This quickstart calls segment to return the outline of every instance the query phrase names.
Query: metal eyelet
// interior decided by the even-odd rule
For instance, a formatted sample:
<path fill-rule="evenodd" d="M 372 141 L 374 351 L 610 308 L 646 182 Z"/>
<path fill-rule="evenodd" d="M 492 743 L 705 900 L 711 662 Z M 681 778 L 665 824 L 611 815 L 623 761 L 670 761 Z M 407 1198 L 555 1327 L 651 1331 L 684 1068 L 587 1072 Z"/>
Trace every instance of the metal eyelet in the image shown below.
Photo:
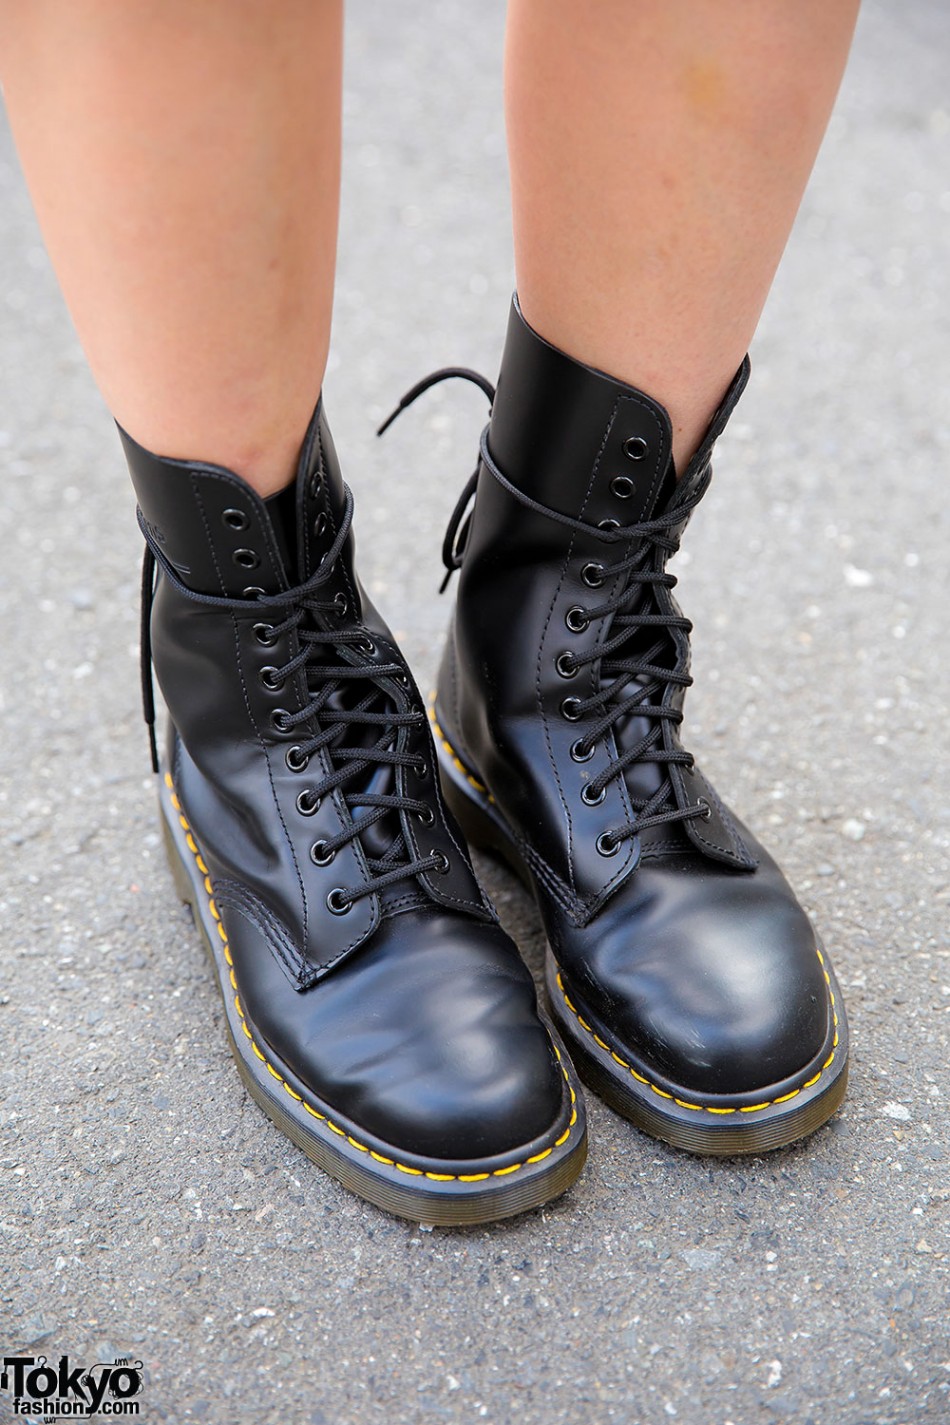
<path fill-rule="evenodd" d="M 296 805 L 297 810 L 301 815 L 309 817 L 315 814 L 321 805 L 321 799 L 315 797 L 311 789 L 306 789 L 297 796 Z"/>
<path fill-rule="evenodd" d="M 257 586 L 246 586 L 242 592 L 242 597 L 247 599 L 265 596 L 265 591 L 261 588 Z"/>
<path fill-rule="evenodd" d="M 560 709 L 561 714 L 567 721 L 575 721 L 579 720 L 581 715 L 580 711 L 581 699 L 574 697 L 567 697 L 561 702 Z"/>
<path fill-rule="evenodd" d="M 557 657 L 555 661 L 555 666 L 558 673 L 561 677 L 566 679 L 573 678 L 578 673 L 578 667 L 574 656 L 569 652 L 562 652 Z"/>
<path fill-rule="evenodd" d="M 420 824 L 426 827 L 430 827 L 434 825 L 436 819 L 434 811 L 429 807 L 427 807 L 416 813 L 416 818 Z"/>
<path fill-rule="evenodd" d="M 630 477 L 623 475 L 618 475 L 613 478 L 610 483 L 610 489 L 614 496 L 620 499 L 629 499 L 635 493 L 635 486 L 634 482 Z"/>
<path fill-rule="evenodd" d="M 568 610 L 565 616 L 565 623 L 568 630 L 574 633 L 583 633 L 589 626 L 589 620 L 584 609 L 578 606 L 574 606 Z"/>
<path fill-rule="evenodd" d="M 312 472 L 308 482 L 308 493 L 311 498 L 316 498 L 319 492 L 321 483 L 321 475 L 319 470 Z"/>
<path fill-rule="evenodd" d="M 340 887 L 336 887 L 329 892 L 326 898 L 327 908 L 335 915 L 345 915 L 350 911 L 353 905 L 353 901 L 346 897 L 344 889 Z"/>
<path fill-rule="evenodd" d="M 233 561 L 242 568 L 251 569 L 257 568 L 261 564 L 260 556 L 253 550 L 241 548 L 233 552 L 232 557 Z"/>
<path fill-rule="evenodd" d="M 574 742 L 570 749 L 570 753 L 572 760 L 578 763 L 585 763 L 591 760 L 594 755 L 595 749 L 593 745 L 585 749 L 583 737 Z"/>
<path fill-rule="evenodd" d="M 598 791 L 592 792 L 590 783 L 586 783 L 582 789 L 581 794 L 581 798 L 585 805 L 592 806 L 598 805 L 603 802 L 606 796 L 606 789 L 602 786 Z"/>
<path fill-rule="evenodd" d="M 287 766 L 292 772 L 297 773 L 304 771 L 309 763 L 309 757 L 305 754 L 303 754 L 299 746 L 295 745 L 288 749 L 285 755 L 285 762 Z"/>
<path fill-rule="evenodd" d="M 598 528 L 606 532 L 612 532 L 621 528 L 620 522 L 615 519 L 609 518 L 598 522 Z"/>
<path fill-rule="evenodd" d="M 347 596 L 341 592 L 337 592 L 334 597 L 333 602 L 337 611 L 340 616 L 346 615 L 348 608 Z"/>
<path fill-rule="evenodd" d="M 283 686 L 285 680 L 280 677 L 278 668 L 271 666 L 265 666 L 260 671 L 260 679 L 264 687 L 272 691 L 279 691 Z"/>
<path fill-rule="evenodd" d="M 712 815 L 712 809 L 708 801 L 704 798 L 699 798 L 697 801 L 697 805 L 703 808 L 702 819 L 709 820 Z"/>
<path fill-rule="evenodd" d="M 322 511 L 317 514 L 313 524 L 313 536 L 318 539 L 322 536 L 325 530 L 327 522 L 326 513 Z"/>
<path fill-rule="evenodd" d="M 351 646 L 357 651 L 363 652 L 366 656 L 371 657 L 375 656 L 377 651 L 376 644 L 370 639 L 362 636 L 353 642 Z"/>
<path fill-rule="evenodd" d="M 327 843 L 323 838 L 315 842 L 310 848 L 309 854 L 312 862 L 316 865 L 321 867 L 329 865 L 335 859 L 336 851 L 334 850 L 327 852 Z"/>
<path fill-rule="evenodd" d="M 286 733 L 290 731 L 291 727 L 289 721 L 290 715 L 285 709 L 277 708 L 272 711 L 271 716 L 271 722 L 274 729 L 280 733 Z"/>
<path fill-rule="evenodd" d="M 412 768 L 416 776 L 421 780 L 427 779 L 429 770 L 427 762 L 423 761 Z"/>
<path fill-rule="evenodd" d="M 625 455 L 633 461 L 643 460 L 649 452 L 648 442 L 642 436 L 631 436 L 624 441 L 622 448 Z"/>
<path fill-rule="evenodd" d="M 253 626 L 253 632 L 259 644 L 265 647 L 272 647 L 277 641 L 274 632 L 273 626 L 266 623 L 258 623 Z"/>
<path fill-rule="evenodd" d="M 443 875 L 447 874 L 450 868 L 450 863 L 448 857 L 440 850 L 431 850 L 430 855 L 436 858 L 437 863 L 434 868 L 438 874 Z"/>
<path fill-rule="evenodd" d="M 604 569 L 601 564 L 594 562 L 590 562 L 585 564 L 581 571 L 581 578 L 585 584 L 592 588 L 599 588 L 604 582 Z"/>
<path fill-rule="evenodd" d="M 604 857 L 612 857 L 617 853 L 620 847 L 621 842 L 609 832 L 604 832 L 599 835 L 595 843 L 597 852 Z"/>
<path fill-rule="evenodd" d="M 250 520 L 245 512 L 234 508 L 225 509 L 222 515 L 222 521 L 230 529 L 239 531 L 249 528 Z"/>

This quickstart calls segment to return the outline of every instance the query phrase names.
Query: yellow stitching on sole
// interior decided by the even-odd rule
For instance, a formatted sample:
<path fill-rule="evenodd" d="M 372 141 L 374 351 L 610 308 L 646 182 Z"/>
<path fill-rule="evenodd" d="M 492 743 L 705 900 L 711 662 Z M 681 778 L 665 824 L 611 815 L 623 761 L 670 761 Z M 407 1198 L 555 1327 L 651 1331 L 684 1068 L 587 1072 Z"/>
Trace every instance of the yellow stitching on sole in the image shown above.
<path fill-rule="evenodd" d="M 437 720 L 435 708 L 435 695 L 433 692 L 430 703 L 429 715 L 435 734 L 448 754 L 457 770 L 461 772 L 470 785 L 481 794 L 485 796 L 489 803 L 494 804 L 495 799 L 481 783 L 468 771 L 447 739 Z"/>
<path fill-rule="evenodd" d="M 410 1167 L 371 1150 L 306 1102 L 268 1061 L 254 1040 L 245 1018 L 239 995 L 235 993 L 234 1004 L 243 1031 L 255 1055 L 281 1084 L 290 1097 L 302 1105 L 307 1113 L 326 1124 L 331 1131 L 347 1140 L 352 1146 L 380 1163 L 412 1176 L 424 1176 L 430 1180 L 445 1182 L 455 1181 L 473 1183 L 487 1180 L 493 1176 L 506 1176 L 545 1159 L 568 1140 L 577 1121 L 577 1109 L 573 1107 L 568 1129 L 556 1140 L 554 1145 L 527 1160 L 499 1170 L 470 1175 L 439 1174 Z M 179 815 L 179 821 L 186 834 L 186 841 L 205 880 L 209 911 L 214 919 L 223 944 L 223 954 L 230 969 L 230 980 L 236 991 L 237 985 L 226 933 L 213 899 L 208 869 L 201 856 L 179 802 L 170 775 L 166 772 L 164 780 L 171 793 L 170 799 Z M 576 1105 L 576 1094 L 572 1087 L 557 1046 L 551 1044 L 569 1091 L 572 1105 Z M 474 786 L 484 790 L 470 778 Z"/>
<path fill-rule="evenodd" d="M 737 1111 L 745 1113 L 757 1112 L 774 1105 L 786 1102 L 800 1094 L 803 1090 L 814 1086 L 834 1061 L 839 1041 L 837 1014 L 834 1010 L 834 994 L 830 992 L 835 1031 L 831 1053 L 817 1074 L 794 1091 L 774 1099 L 734 1109 L 686 1102 L 664 1091 L 640 1074 L 605 1043 L 581 1016 L 567 995 L 560 970 L 557 971 L 556 982 L 564 1002 L 582 1028 L 591 1035 L 597 1045 L 609 1053 L 612 1059 L 627 1070 L 637 1080 L 659 1096 L 670 1099 L 680 1107 L 694 1111 L 701 1111 L 721 1115 L 731 1114 Z M 820 950 L 816 948 L 816 953 L 824 965 Z M 830 983 L 828 972 L 824 971 L 825 979 Z"/>
<path fill-rule="evenodd" d="M 695 1111 L 703 1111 L 719 1114 L 729 1114 L 738 1110 L 727 1108 L 714 1108 L 707 1105 L 687 1103 L 658 1088 L 610 1049 L 581 1016 L 567 996 L 560 973 L 558 971 L 557 983 L 565 1003 L 580 1025 L 621 1066 L 627 1068 L 634 1078 L 660 1096 L 671 1099 L 680 1106 Z M 816 1076 L 791 1093 L 772 1100 L 742 1107 L 739 1112 L 755 1112 L 776 1104 L 785 1102 L 799 1094 L 802 1089 L 812 1087 L 835 1060 L 838 1043 L 838 1017 L 835 1011 L 835 997 L 831 987 L 831 980 L 821 951 L 816 945 L 815 949 L 828 987 L 835 1029 L 832 1052 Z M 430 700 L 429 714 L 434 731 L 454 764 L 473 788 L 493 803 L 494 799 L 484 786 L 475 779 L 461 761 L 439 725 L 435 710 L 435 693 Z"/>

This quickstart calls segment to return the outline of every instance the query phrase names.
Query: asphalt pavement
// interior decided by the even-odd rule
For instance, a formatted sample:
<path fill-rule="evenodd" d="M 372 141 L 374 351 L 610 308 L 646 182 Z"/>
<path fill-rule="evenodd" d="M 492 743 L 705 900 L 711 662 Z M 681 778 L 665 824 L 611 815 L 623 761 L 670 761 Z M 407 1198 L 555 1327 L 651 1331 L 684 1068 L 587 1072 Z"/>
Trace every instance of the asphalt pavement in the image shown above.
<path fill-rule="evenodd" d="M 650 1141 L 589 1096 L 592 1154 L 579 1185 L 548 1208 L 488 1229 L 418 1229 L 360 1202 L 316 1170 L 247 1098 L 225 1045 L 221 1010 L 198 940 L 163 861 L 138 693 L 138 528 L 114 428 L 90 378 L 46 258 L 5 127 L 0 142 L 0 1355 L 142 1362 L 141 1420 L 343 1425 L 436 1421 L 531 1425 L 937 1425 L 950 1419 L 950 1127 L 950 893 L 948 480 L 950 444 L 950 7 L 933 0 L 867 0 L 842 95 L 753 351 L 754 380 L 718 452 L 716 479 L 678 561 L 681 601 L 696 626 L 688 738 L 723 793 L 771 845 L 821 928 L 842 982 L 852 1022 L 852 1081 L 843 1111 L 808 1142 L 761 1159 L 704 1162 Z M 436 390 L 379 443 L 373 427 L 416 378 L 450 361 L 496 373 L 512 281 L 500 88 L 501 3 L 400 6 L 370 1 L 350 8 L 346 83 L 346 163 L 335 342 L 325 393 L 347 477 L 355 491 L 363 573 L 425 685 L 433 675 L 449 604 L 437 596 L 444 525 L 473 460 L 485 405 L 471 388 Z M 485 881 L 535 971 L 541 966 L 541 927 L 525 895 L 504 870 L 480 860 Z"/>

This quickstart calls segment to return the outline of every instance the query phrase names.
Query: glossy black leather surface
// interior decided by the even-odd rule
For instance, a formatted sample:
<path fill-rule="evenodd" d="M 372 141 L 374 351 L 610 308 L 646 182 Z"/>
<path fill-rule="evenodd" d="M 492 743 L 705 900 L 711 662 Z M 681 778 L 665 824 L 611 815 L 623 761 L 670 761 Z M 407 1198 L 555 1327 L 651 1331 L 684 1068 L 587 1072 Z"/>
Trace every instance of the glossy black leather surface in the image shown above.
<path fill-rule="evenodd" d="M 514 306 L 460 576 L 457 608 L 440 672 L 437 704 L 440 723 L 463 763 L 485 785 L 533 877 L 546 930 L 556 957 L 604 1023 L 672 1080 L 696 1092 L 740 1093 L 793 1076 L 820 1050 L 829 1022 L 829 1002 L 813 929 L 774 862 L 729 813 L 697 767 L 638 762 L 607 784 L 603 801 L 589 807 L 582 799 L 583 786 L 649 730 L 649 719 L 633 715 L 615 725 L 586 759 L 572 754 L 588 723 L 565 716 L 564 698 L 590 696 L 598 688 L 598 661 L 565 678 L 559 656 L 598 649 L 611 637 L 611 614 L 573 631 L 570 611 L 608 601 L 622 590 L 608 579 L 593 591 L 584 578 L 591 565 L 619 563 L 636 544 L 622 530 L 687 504 L 706 479 L 712 447 L 748 376 L 744 363 L 698 454 L 677 484 L 671 467 L 669 417 L 651 398 L 571 360 L 536 336 Z M 605 856 L 597 839 L 632 817 L 630 798 L 650 796 L 667 774 L 676 807 L 704 814 L 650 828 Z M 674 629 L 667 635 L 688 668 L 688 630 Z M 680 615 L 668 588 L 654 591 L 660 613 Z M 675 722 L 663 723 L 663 747 L 682 750 Z M 584 525 L 579 530 L 527 505 L 526 498 Z M 680 709 L 684 689 L 670 684 L 664 703 Z M 620 521 L 620 531 L 598 528 L 604 520 Z"/>
<path fill-rule="evenodd" d="M 338 849 L 329 865 L 314 864 L 310 847 L 352 827 L 359 808 L 337 788 L 303 812 L 300 794 L 334 771 L 329 750 L 320 748 L 304 768 L 287 761 L 288 749 L 319 730 L 318 718 L 281 732 L 273 713 L 308 708 L 307 670 L 302 663 L 276 690 L 267 686 L 267 669 L 287 667 L 301 653 L 297 627 L 275 637 L 272 630 L 287 608 L 276 611 L 266 600 L 326 572 L 318 597 L 333 608 L 307 616 L 330 630 L 359 628 L 363 647 L 337 642 L 327 655 L 332 663 L 399 665 L 379 680 L 395 713 L 423 712 L 422 701 L 388 630 L 355 578 L 352 534 L 332 564 L 321 565 L 341 526 L 347 502 L 322 408 L 318 407 L 297 472 L 296 554 L 280 557 L 289 540 L 272 502 L 262 502 L 240 478 L 216 466 L 159 459 L 122 434 L 142 519 L 160 563 L 150 625 L 154 667 L 170 712 L 168 762 L 177 792 L 205 862 L 225 927 L 245 1012 L 261 1036 L 314 1093 L 386 1143 L 435 1158 L 467 1159 L 507 1152 L 549 1130 L 563 1108 L 564 1082 L 548 1035 L 537 1016 L 534 983 L 477 885 L 458 827 L 443 803 L 426 721 L 399 728 L 393 745 L 411 764 L 373 769 L 371 788 L 425 802 L 425 815 L 397 809 Z M 402 833 L 410 861 L 441 851 L 446 869 L 428 869 L 353 900 L 348 912 L 334 914 L 327 896 L 336 888 L 366 886 L 373 877 L 366 858 L 385 854 L 386 838 Z"/>

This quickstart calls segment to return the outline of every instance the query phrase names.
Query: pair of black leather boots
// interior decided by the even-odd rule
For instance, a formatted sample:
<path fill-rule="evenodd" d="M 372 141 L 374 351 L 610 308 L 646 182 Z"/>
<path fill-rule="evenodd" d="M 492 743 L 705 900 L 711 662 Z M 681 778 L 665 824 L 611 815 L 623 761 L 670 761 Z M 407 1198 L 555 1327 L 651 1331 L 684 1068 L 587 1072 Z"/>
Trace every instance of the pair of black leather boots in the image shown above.
<path fill-rule="evenodd" d="M 710 452 L 748 376 L 742 367 L 698 453 L 677 481 L 667 413 L 647 396 L 558 352 L 528 327 L 515 303 L 478 469 L 452 520 L 446 562 L 461 571 L 456 612 L 430 712 L 355 571 L 351 495 L 343 483 L 322 405 L 318 405 L 291 489 L 266 501 L 223 467 L 155 457 L 122 433 L 147 544 L 142 632 L 171 716 L 160 806 L 172 867 L 206 941 L 218 977 L 233 1051 L 251 1095 L 309 1156 L 348 1187 L 394 1214 L 442 1225 L 490 1221 L 547 1202 L 578 1178 L 588 1149 L 579 1074 L 616 1109 L 651 1134 L 703 1154 L 758 1152 L 806 1135 L 833 1114 L 847 1085 L 847 1034 L 840 992 L 812 927 L 772 859 L 725 808 L 679 739 L 691 630 L 675 604 L 666 562 L 710 480 Z M 514 865 L 535 896 L 547 935 L 550 1020 L 539 1010 L 532 980 L 475 879 L 463 835 Z"/>

